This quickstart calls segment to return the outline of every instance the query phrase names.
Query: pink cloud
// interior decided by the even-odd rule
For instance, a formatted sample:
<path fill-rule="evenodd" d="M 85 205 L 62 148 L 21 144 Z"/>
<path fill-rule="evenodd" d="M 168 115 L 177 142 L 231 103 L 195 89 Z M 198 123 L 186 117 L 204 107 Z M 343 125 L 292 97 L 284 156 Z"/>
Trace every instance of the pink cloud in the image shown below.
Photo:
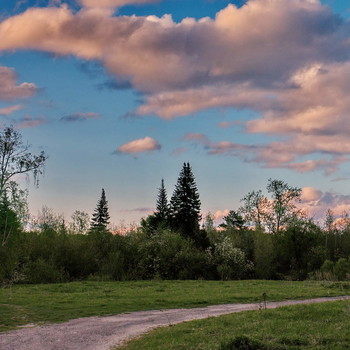
<path fill-rule="evenodd" d="M 302 189 L 301 196 L 301 201 L 304 202 L 313 202 L 319 200 L 322 196 L 323 195 L 322 191 L 316 189 L 312 187 L 305 187 Z"/>
<path fill-rule="evenodd" d="M 47 123 L 47 120 L 43 117 L 37 118 L 25 117 L 19 121 L 16 125 L 16 129 L 19 129 L 30 128 L 34 127 Z"/>
<path fill-rule="evenodd" d="M 218 127 L 223 128 L 229 128 L 233 126 L 242 124 L 242 122 L 240 121 L 229 121 L 231 122 L 223 121 L 225 122 L 221 122 L 217 124 Z"/>
<path fill-rule="evenodd" d="M 181 148 L 178 148 L 174 150 L 173 150 L 171 154 L 174 156 L 177 156 L 182 154 L 188 151 L 188 149 L 183 147 L 179 147 Z"/>
<path fill-rule="evenodd" d="M 37 92 L 37 88 L 34 84 L 25 82 L 18 85 L 17 81 L 17 77 L 15 71 L 9 67 L 0 66 L 0 100 L 11 100 L 19 98 L 25 98 L 33 96 Z"/>
<path fill-rule="evenodd" d="M 161 149 L 161 145 L 155 140 L 152 138 L 147 136 L 146 138 L 134 140 L 128 143 L 122 145 L 117 149 L 116 153 L 132 154 L 146 152 L 152 152 Z"/>
<path fill-rule="evenodd" d="M 183 140 L 188 141 L 195 141 L 199 143 L 207 144 L 209 141 L 207 136 L 203 134 L 199 133 L 187 133 L 183 138 Z"/>
<path fill-rule="evenodd" d="M 327 210 L 331 209 L 334 214 L 335 218 L 340 218 L 346 213 L 350 213 L 350 195 L 344 195 L 334 192 L 323 192 L 314 188 L 310 187 L 303 187 L 301 197 L 301 202 L 298 206 L 308 213 L 309 216 L 313 217 L 317 220 L 324 220 Z"/>
<path fill-rule="evenodd" d="M 65 5 L 54 8 L 32 8 L 18 15 L 6 19 L 0 23 L 0 51 L 24 49 L 34 49 L 60 55 L 74 55 L 82 59 L 99 61 L 116 80 L 125 81 L 144 95 L 142 103 L 134 113 L 138 115 L 154 114 L 166 119 L 171 119 L 211 108 L 232 108 L 253 110 L 259 117 L 246 123 L 245 128 L 246 133 L 261 133 L 273 136 L 275 141 L 260 145 L 241 145 L 227 140 L 215 143 L 201 139 L 209 154 L 240 156 L 245 160 L 257 162 L 263 166 L 285 168 L 300 172 L 322 170 L 329 174 L 336 170 L 350 156 L 350 142 L 348 137 L 350 130 L 350 103 L 348 98 L 350 89 L 349 25 L 317 0 L 291 0 L 287 1 L 265 0 L 249 0 L 241 9 L 232 4 L 217 13 L 215 19 L 203 18 L 198 20 L 187 18 L 176 24 L 170 15 L 160 17 L 115 16 L 112 7 L 148 2 L 144 0 L 81 0 L 84 6 L 80 11 L 74 12 Z M 35 85 L 26 83 L 18 85 L 14 73 L 2 67 L 7 78 L 0 80 L 0 99 L 7 99 L 30 96 L 36 91 Z"/>
<path fill-rule="evenodd" d="M 230 210 L 229 209 L 226 209 L 222 210 L 217 210 L 214 214 L 214 219 L 217 220 L 221 220 L 226 216 L 229 214 Z"/>
<path fill-rule="evenodd" d="M 23 106 L 21 105 L 16 105 L 7 107 L 3 108 L 0 108 L 0 115 L 4 115 L 6 116 L 11 114 L 19 110 L 23 109 Z"/>

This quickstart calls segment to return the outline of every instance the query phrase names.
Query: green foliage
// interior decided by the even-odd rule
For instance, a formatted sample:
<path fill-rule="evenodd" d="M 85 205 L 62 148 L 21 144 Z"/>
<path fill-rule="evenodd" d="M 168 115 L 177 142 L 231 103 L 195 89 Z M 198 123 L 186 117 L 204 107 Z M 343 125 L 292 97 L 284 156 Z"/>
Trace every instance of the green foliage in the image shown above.
<path fill-rule="evenodd" d="M 334 273 L 338 280 L 342 280 L 340 281 L 346 280 L 350 280 L 350 263 L 349 259 L 341 258 L 335 263 L 334 268 Z"/>
<path fill-rule="evenodd" d="M 255 274 L 257 278 L 262 279 L 271 279 L 276 273 L 275 269 L 274 260 L 274 238 L 271 234 L 267 234 L 257 229 L 254 233 L 254 256 Z"/>
<path fill-rule="evenodd" d="M 3 198 L 0 203 L 0 248 L 5 246 L 10 242 L 8 241 L 13 241 L 17 238 L 19 233 L 21 229 L 21 225 L 15 212 L 10 208 L 9 203 L 6 198 Z"/>
<path fill-rule="evenodd" d="M 253 269 L 253 264 L 249 261 L 247 259 L 244 252 L 240 249 L 235 247 L 231 239 L 226 236 L 219 242 L 214 245 L 214 259 L 216 263 L 217 270 L 222 280 L 247 278 L 249 274 Z"/>
<path fill-rule="evenodd" d="M 297 280 L 302 280 L 306 278 L 310 272 L 319 269 L 323 261 L 322 256 L 318 256 L 319 251 L 312 249 L 320 244 L 320 230 L 312 221 L 294 220 L 291 224 L 274 239 L 274 262 L 278 275 Z"/>
<path fill-rule="evenodd" d="M 231 210 L 228 215 L 223 218 L 224 222 L 219 226 L 226 229 L 231 228 L 232 228 L 240 230 L 244 228 L 245 222 L 245 221 L 241 215 L 237 212 L 233 210 Z"/>
<path fill-rule="evenodd" d="M 140 245 L 139 270 L 142 271 L 142 278 L 149 278 L 156 277 L 164 279 L 194 279 L 207 277 L 209 273 L 208 269 L 209 259 L 203 250 L 199 250 L 194 246 L 193 241 L 169 230 L 158 230 L 152 237 L 148 238 Z"/>
<path fill-rule="evenodd" d="M 29 262 L 24 269 L 24 276 L 25 274 L 24 282 L 37 283 L 55 283 L 65 281 L 66 279 L 63 271 L 58 271 L 54 265 L 48 262 L 42 258 L 37 259 L 37 260 Z"/>

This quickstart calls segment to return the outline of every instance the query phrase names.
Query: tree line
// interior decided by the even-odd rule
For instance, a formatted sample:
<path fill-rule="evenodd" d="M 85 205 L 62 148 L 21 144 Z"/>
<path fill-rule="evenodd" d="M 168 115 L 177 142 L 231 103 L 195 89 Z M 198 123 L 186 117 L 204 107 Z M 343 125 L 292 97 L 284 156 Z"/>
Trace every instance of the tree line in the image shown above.
<path fill-rule="evenodd" d="M 155 212 L 142 219 L 139 226 L 123 234 L 113 234 L 108 226 L 110 218 L 106 194 L 104 188 L 91 219 L 87 213 L 76 211 L 72 217 L 72 222 L 67 223 L 62 216 L 45 207 L 30 229 L 25 230 L 23 226 L 28 219 L 26 212 L 26 191 L 22 191 L 13 179 L 15 173 L 33 174 L 36 182 L 47 157 L 44 153 L 32 155 L 17 131 L 10 127 L 0 132 L 0 164 L 1 168 L 0 197 L 0 283 L 51 283 L 86 279 L 103 280 L 172 279 L 282 279 L 301 280 L 305 279 L 340 280 L 350 279 L 350 218 L 344 216 L 341 226 L 337 225 L 333 214 L 329 209 L 324 225 L 317 224 L 297 207 L 302 191 L 280 180 L 268 179 L 265 196 L 262 190 L 250 191 L 241 201 L 241 207 L 228 213 L 219 227 L 214 226 L 214 217 L 209 213 L 202 219 L 200 197 L 191 165 L 184 162 L 172 195 L 169 200 L 163 179 L 159 186 Z"/>

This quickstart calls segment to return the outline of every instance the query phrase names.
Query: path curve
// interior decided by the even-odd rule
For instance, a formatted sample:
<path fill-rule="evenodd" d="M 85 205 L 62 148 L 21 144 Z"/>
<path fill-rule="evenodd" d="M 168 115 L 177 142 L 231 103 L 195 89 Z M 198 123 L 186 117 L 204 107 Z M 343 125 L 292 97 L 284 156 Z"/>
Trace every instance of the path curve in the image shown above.
<path fill-rule="evenodd" d="M 118 346 L 126 340 L 140 335 L 150 330 L 160 326 L 165 326 L 191 320 L 200 319 L 232 313 L 258 309 L 262 306 L 254 302 L 254 304 L 229 304 L 209 306 L 204 308 L 184 309 L 176 309 L 145 311 L 120 314 L 114 316 L 100 317 L 91 317 L 76 319 L 60 324 L 52 324 L 20 329 L 3 333 L 0 333 L 0 350 L 107 350 L 114 346 Z M 302 304 L 319 303 L 323 302 L 350 299 L 350 296 L 343 296 L 339 297 L 327 297 L 303 300 L 290 300 L 278 302 L 268 302 L 266 307 L 271 309 L 283 306 Z"/>

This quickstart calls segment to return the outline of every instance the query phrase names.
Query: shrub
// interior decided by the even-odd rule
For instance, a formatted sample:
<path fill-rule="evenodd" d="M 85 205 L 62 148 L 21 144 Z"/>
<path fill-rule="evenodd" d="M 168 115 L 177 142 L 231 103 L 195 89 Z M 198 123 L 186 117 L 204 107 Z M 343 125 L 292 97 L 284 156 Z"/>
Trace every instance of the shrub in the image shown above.
<path fill-rule="evenodd" d="M 24 281 L 28 283 L 53 283 L 62 282 L 66 280 L 63 272 L 58 270 L 52 265 L 46 261 L 41 258 L 37 259 L 39 260 L 29 262 L 23 271 L 25 276 Z"/>
<path fill-rule="evenodd" d="M 253 269 L 253 265 L 252 262 L 248 261 L 244 252 L 240 249 L 235 247 L 233 243 L 229 237 L 224 237 L 222 240 L 214 245 L 214 259 L 217 264 L 217 270 L 222 280 L 247 278 L 249 274 Z"/>
<path fill-rule="evenodd" d="M 247 337 L 243 336 L 238 336 L 232 340 L 227 342 L 222 343 L 219 348 L 219 350 L 264 350 L 268 348 L 259 342 L 252 340 Z"/>
<path fill-rule="evenodd" d="M 345 280 L 349 278 L 350 274 L 350 261 L 344 258 L 340 258 L 336 263 L 334 266 L 334 273 L 338 280 Z"/>

